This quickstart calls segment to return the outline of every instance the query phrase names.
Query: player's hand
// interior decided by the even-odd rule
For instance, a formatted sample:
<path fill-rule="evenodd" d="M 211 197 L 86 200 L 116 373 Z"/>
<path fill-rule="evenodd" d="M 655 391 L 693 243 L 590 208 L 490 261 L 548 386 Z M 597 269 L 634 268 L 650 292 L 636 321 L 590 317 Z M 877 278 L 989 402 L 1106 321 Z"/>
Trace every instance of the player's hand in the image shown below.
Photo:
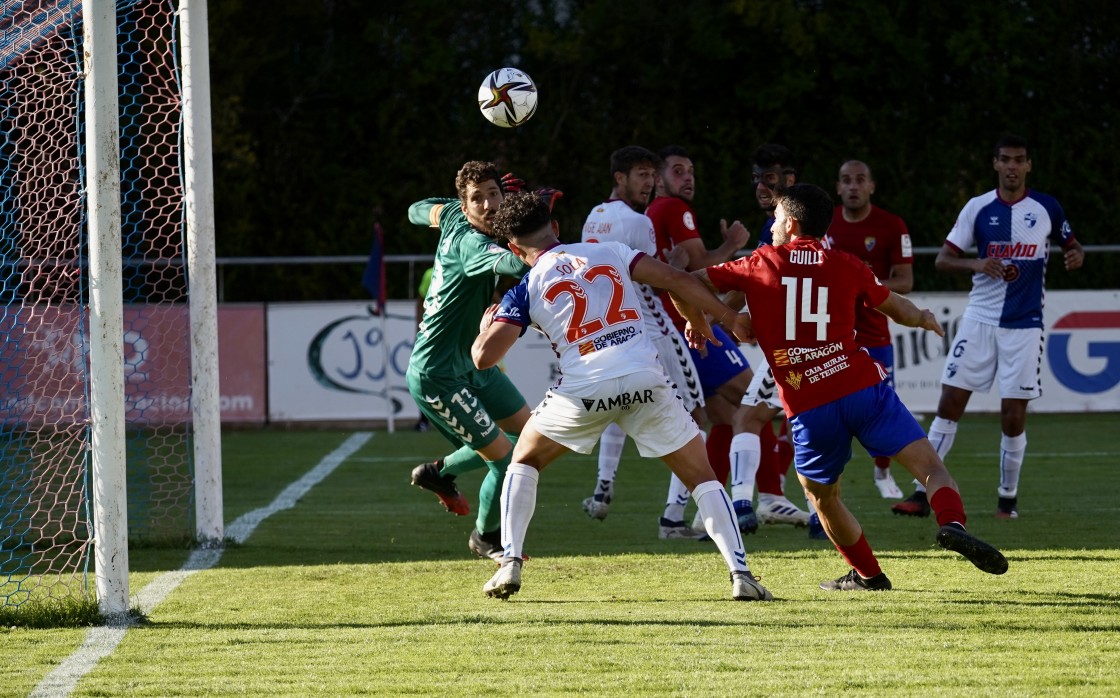
<path fill-rule="evenodd" d="M 753 322 L 749 314 L 745 313 L 737 313 L 732 321 L 731 325 L 727 328 L 739 341 L 753 345 L 758 343 L 753 331 Z"/>
<path fill-rule="evenodd" d="M 1084 261 L 1084 254 L 1083 249 L 1079 246 L 1068 248 L 1064 253 L 1064 268 L 1068 271 L 1075 270 L 1081 267 Z"/>
<path fill-rule="evenodd" d="M 989 257 L 981 260 L 977 259 L 978 264 L 975 269 L 976 272 L 986 275 L 994 279 L 1003 280 L 1005 271 L 1002 261 L 998 258 Z"/>
<path fill-rule="evenodd" d="M 555 204 L 564 195 L 562 191 L 554 188 L 545 187 L 534 190 L 534 193 L 548 204 L 550 212 L 552 211 Z"/>
<path fill-rule="evenodd" d="M 725 219 L 720 219 L 720 230 L 722 238 L 727 242 L 731 242 L 739 249 L 745 247 L 750 237 L 750 233 L 740 221 L 736 219 L 732 224 L 728 225 Z"/>
<path fill-rule="evenodd" d="M 711 325 L 705 317 L 702 317 L 700 321 L 695 323 L 690 320 L 686 322 L 685 333 L 685 337 L 690 347 L 700 352 L 702 356 L 706 356 L 707 346 L 709 342 L 714 346 L 722 346 L 721 342 L 715 335 Z"/>
<path fill-rule="evenodd" d="M 928 309 L 921 309 L 921 320 L 918 327 L 935 333 L 940 337 L 944 337 L 945 333 L 943 328 L 932 312 Z"/>
<path fill-rule="evenodd" d="M 493 322 L 493 318 L 499 307 L 499 304 L 494 303 L 485 310 L 482 316 L 479 327 L 479 333 L 484 334 Z"/>
<path fill-rule="evenodd" d="M 510 194 L 520 192 L 527 188 L 527 183 L 522 179 L 511 172 L 502 176 L 500 182 L 500 186 L 504 194 Z"/>
<path fill-rule="evenodd" d="M 689 259 L 689 255 L 686 249 L 682 246 L 674 246 L 671 250 L 667 249 L 662 250 L 662 254 L 668 264 L 673 267 L 680 270 L 687 270 Z"/>

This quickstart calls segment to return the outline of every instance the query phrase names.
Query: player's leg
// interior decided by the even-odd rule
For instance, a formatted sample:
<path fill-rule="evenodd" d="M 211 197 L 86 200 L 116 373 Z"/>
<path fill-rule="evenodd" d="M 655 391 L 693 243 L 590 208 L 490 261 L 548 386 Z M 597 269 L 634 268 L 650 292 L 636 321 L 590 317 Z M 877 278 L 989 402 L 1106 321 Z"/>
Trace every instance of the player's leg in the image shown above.
<path fill-rule="evenodd" d="M 995 331 L 995 327 L 964 318 L 960 323 L 944 366 L 941 379 L 942 389 L 936 415 L 929 429 L 928 437 L 939 456 L 944 462 L 954 442 L 958 422 L 962 418 L 972 392 L 988 392 L 994 382 L 998 360 Z M 892 506 L 893 513 L 909 516 L 927 517 L 930 513 L 930 506 L 924 485 L 916 480 L 914 493 L 905 500 Z"/>
<path fill-rule="evenodd" d="M 582 508 L 589 517 L 603 521 L 608 514 L 614 491 L 614 483 L 627 435 L 616 424 L 610 424 L 604 431 L 599 441 L 597 483 L 592 495 L 582 501 Z"/>
<path fill-rule="evenodd" d="M 715 542 L 728 567 L 733 585 L 733 598 L 740 600 L 772 600 L 772 596 L 752 575 L 746 561 L 746 554 L 726 489 L 717 479 L 706 458 L 706 450 L 697 427 L 677 401 L 662 398 L 670 392 L 662 389 L 656 399 L 620 416 L 618 421 L 634 438 L 640 454 L 645 457 L 660 457 L 692 493 L 708 536 Z"/>
<path fill-rule="evenodd" d="M 982 571 L 1001 575 L 1007 568 L 1007 561 L 997 549 L 967 533 L 965 528 L 966 516 L 958 487 L 919 425 L 892 389 L 883 383 L 860 392 L 873 394 L 872 400 L 855 401 L 847 411 L 848 423 L 856 425 L 856 436 L 872 455 L 890 454 L 927 488 L 929 501 L 939 526 L 936 540 L 940 546 L 961 553 Z"/>
<path fill-rule="evenodd" d="M 675 473 L 670 473 L 670 480 L 665 504 L 658 525 L 658 535 L 660 539 L 698 539 L 704 535 L 704 531 L 694 530 L 685 520 L 685 510 L 691 494 L 688 488 Z M 702 406 L 697 406 L 691 413 L 693 423 L 698 426 L 706 422 L 706 415 Z M 706 438 L 705 432 L 699 431 L 702 439 Z"/>
<path fill-rule="evenodd" d="M 832 543 L 851 567 L 851 571 L 835 580 L 825 580 L 818 586 L 827 591 L 889 590 L 891 586 L 868 542 L 860 524 L 841 499 L 839 481 L 845 465 L 852 455 L 851 442 L 853 434 L 847 427 L 849 411 L 861 401 L 869 398 L 860 392 L 806 411 L 789 419 L 795 455 L 795 467 L 808 499 L 818 515 L 822 526 Z"/>
<path fill-rule="evenodd" d="M 1000 476 L 996 516 L 1005 519 L 1018 518 L 1018 487 L 1027 445 L 1025 426 L 1028 402 L 1042 395 L 1039 378 L 1042 355 L 1042 332 L 1041 328 L 1007 329 L 1001 328 L 995 331 L 1001 360 L 997 371 L 1001 400 Z"/>
<path fill-rule="evenodd" d="M 568 450 L 563 446 L 536 431 L 531 420 L 524 427 L 515 450 L 515 462 L 510 463 L 504 474 L 501 497 L 501 538 L 502 552 L 498 560 L 499 568 L 483 588 L 484 593 L 491 598 L 506 599 L 521 589 L 521 570 L 524 559 L 524 543 L 529 525 L 535 512 L 539 475 L 546 466 Z"/>
<path fill-rule="evenodd" d="M 457 383 L 438 383 L 410 373 L 407 377 L 410 392 L 422 413 L 427 415 L 430 425 L 458 449 L 439 460 L 418 465 L 411 471 L 411 484 L 433 492 L 448 512 L 460 515 L 470 514 L 470 506 L 458 488 L 455 479 L 456 475 L 467 470 L 485 467 L 485 463 L 471 446 L 465 445 L 461 435 L 448 420 L 451 416 L 450 411 L 442 408 L 443 402 L 439 395 L 452 395 L 459 388 Z M 436 396 L 429 400 L 426 395 Z"/>

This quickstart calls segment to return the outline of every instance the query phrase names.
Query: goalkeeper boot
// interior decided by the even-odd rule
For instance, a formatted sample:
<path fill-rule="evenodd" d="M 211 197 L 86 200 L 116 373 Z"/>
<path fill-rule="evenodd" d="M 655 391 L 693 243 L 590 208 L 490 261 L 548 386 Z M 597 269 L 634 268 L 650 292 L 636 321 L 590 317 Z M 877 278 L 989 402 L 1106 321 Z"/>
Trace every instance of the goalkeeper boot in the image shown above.
<path fill-rule="evenodd" d="M 731 573 L 731 580 L 733 584 L 733 597 L 735 600 L 748 601 L 769 601 L 774 600 L 771 592 L 761 585 L 758 581 L 759 578 L 754 577 L 750 571 L 736 571 Z"/>
<path fill-rule="evenodd" d="M 854 568 L 845 575 L 835 580 L 825 580 L 818 585 L 822 590 L 831 591 L 880 591 L 892 589 L 892 584 L 884 572 L 870 578 L 862 578 Z"/>
<path fill-rule="evenodd" d="M 470 505 L 458 489 L 453 476 L 439 474 L 444 461 L 440 460 L 433 462 L 421 464 L 412 470 L 411 477 L 411 484 L 433 492 L 447 511 L 457 515 L 464 516 L 470 514 Z"/>
<path fill-rule="evenodd" d="M 892 506 L 892 512 L 895 514 L 916 517 L 928 517 L 932 511 L 928 501 L 926 492 L 916 490 L 914 493 L 904 500 Z"/>
<path fill-rule="evenodd" d="M 1003 554 L 993 546 L 982 540 L 968 533 L 960 524 L 950 523 L 940 527 L 935 540 L 941 547 L 958 553 L 966 558 L 980 570 L 990 574 L 1000 575 L 1006 572 L 1008 568 L 1008 562 Z"/>
<path fill-rule="evenodd" d="M 517 593 L 521 587 L 521 576 L 522 560 L 515 558 L 507 558 L 502 560 L 498 571 L 484 585 L 483 590 L 487 597 L 507 600 L 513 594 Z"/>
<path fill-rule="evenodd" d="M 504 554 L 504 549 L 501 542 L 501 529 L 485 533 L 478 532 L 477 528 L 472 530 L 468 544 L 469 549 L 480 557 L 492 559 L 496 561 L 501 561 Z"/>

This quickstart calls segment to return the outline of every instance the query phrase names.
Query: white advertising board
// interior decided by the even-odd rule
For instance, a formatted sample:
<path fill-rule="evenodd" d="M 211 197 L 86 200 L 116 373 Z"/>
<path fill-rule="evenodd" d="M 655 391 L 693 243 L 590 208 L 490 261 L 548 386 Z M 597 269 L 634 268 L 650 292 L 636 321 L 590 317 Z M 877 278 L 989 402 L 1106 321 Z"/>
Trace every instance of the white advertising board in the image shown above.
<path fill-rule="evenodd" d="M 374 420 L 387 418 L 390 403 L 396 418 L 415 419 L 419 413 L 408 393 L 404 377 L 415 334 L 414 305 L 408 301 L 389 301 L 386 320 L 373 316 L 370 303 L 354 302 L 270 304 L 267 311 L 269 408 L 269 421 Z M 1045 347 L 1041 376 L 1044 397 L 1031 403 L 1032 412 L 1120 411 L 1120 291 L 1054 291 L 1047 293 Z M 940 394 L 940 377 L 951 340 L 967 301 L 965 294 L 914 294 L 908 297 L 919 306 L 929 307 L 948 330 L 945 338 L 892 324 L 895 348 L 896 386 L 905 404 L 916 413 L 933 413 Z M 558 364 L 547 339 L 531 330 L 518 341 L 502 365 L 532 408 L 556 378 Z M 999 392 L 973 395 L 969 411 L 999 411 Z M 749 360 L 756 366 L 761 353 L 757 347 L 743 346 Z"/>

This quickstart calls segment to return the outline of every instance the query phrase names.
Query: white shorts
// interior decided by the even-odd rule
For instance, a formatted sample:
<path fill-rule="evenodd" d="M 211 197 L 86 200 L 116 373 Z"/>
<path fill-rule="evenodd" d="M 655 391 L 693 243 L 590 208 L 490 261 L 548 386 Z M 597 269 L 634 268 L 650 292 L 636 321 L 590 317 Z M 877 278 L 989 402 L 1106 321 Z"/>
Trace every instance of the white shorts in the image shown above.
<path fill-rule="evenodd" d="M 578 453 L 587 454 L 592 452 L 606 426 L 615 422 L 633 439 L 642 457 L 660 457 L 680 449 L 699 434 L 699 429 L 665 375 L 660 372 L 641 372 L 572 389 L 563 385 L 551 388 L 533 412 L 530 423 L 541 434 Z"/>
<path fill-rule="evenodd" d="M 1008 329 L 984 323 L 968 318 L 961 319 L 943 370 L 941 383 L 973 392 L 989 393 L 994 381 L 998 377 L 1001 398 L 1022 399 L 1034 399 L 1041 395 L 1040 372 L 1043 349 L 1043 330 L 1039 328 Z"/>
<path fill-rule="evenodd" d="M 780 397 L 772 371 L 769 365 L 756 366 L 757 370 L 754 374 L 748 387 L 741 400 L 741 405 L 753 406 L 764 404 L 779 411 L 783 410 Z"/>
<path fill-rule="evenodd" d="M 690 353 L 679 332 L 672 331 L 667 334 L 654 337 L 654 344 L 658 357 L 672 384 L 676 386 L 677 392 L 682 399 L 685 410 L 691 414 L 696 407 L 703 407 L 705 403 L 699 377 Z"/>

